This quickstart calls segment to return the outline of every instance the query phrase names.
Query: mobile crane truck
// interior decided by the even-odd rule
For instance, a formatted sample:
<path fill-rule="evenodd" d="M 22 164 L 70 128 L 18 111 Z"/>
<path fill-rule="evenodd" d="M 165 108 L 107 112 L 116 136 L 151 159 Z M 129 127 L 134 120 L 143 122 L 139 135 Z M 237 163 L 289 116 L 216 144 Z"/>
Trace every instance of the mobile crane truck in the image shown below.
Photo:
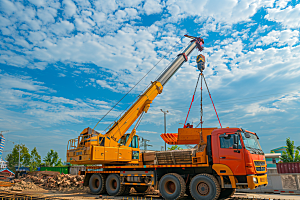
<path fill-rule="evenodd" d="M 77 138 L 69 140 L 67 150 L 67 161 L 73 164 L 88 164 L 85 173 L 84 186 L 88 186 L 93 194 L 102 194 L 107 193 L 112 196 L 127 195 L 133 186 L 138 193 L 144 193 L 151 185 L 159 190 L 163 198 L 170 200 L 180 199 L 186 194 L 197 200 L 203 199 L 208 200 L 227 198 L 233 195 L 237 188 L 248 188 L 253 189 L 259 186 L 267 185 L 266 164 L 264 154 L 260 146 L 257 134 L 240 128 L 179 128 L 177 133 L 161 134 L 162 139 L 169 144 L 199 144 L 194 149 L 141 153 L 139 146 L 139 138 L 136 134 L 136 129 L 144 113 L 148 111 L 152 102 L 158 94 L 162 93 L 163 87 L 187 59 L 191 52 L 196 48 L 202 52 L 204 42 L 202 38 L 187 36 L 192 39 L 187 47 L 174 60 L 159 77 L 134 103 L 110 128 L 105 134 L 99 133 L 93 129 L 89 128 L 84 129 Z M 137 121 L 130 133 L 126 133 L 136 120 Z"/>

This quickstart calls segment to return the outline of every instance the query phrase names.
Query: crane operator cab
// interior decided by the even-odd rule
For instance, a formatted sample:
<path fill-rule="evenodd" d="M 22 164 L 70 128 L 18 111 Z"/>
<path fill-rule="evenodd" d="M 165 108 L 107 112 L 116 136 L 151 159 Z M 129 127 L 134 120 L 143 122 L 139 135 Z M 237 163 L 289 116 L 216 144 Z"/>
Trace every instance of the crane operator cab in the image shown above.
<path fill-rule="evenodd" d="M 133 135 L 133 138 L 129 146 L 130 147 L 135 148 L 139 148 L 139 138 L 136 134 L 134 137 Z M 123 136 L 122 137 L 119 142 L 120 144 L 120 146 L 124 146 L 128 140 L 130 135 L 131 134 L 126 134 Z"/>
<path fill-rule="evenodd" d="M 139 136 L 135 135 L 134 135 L 131 141 L 131 142 L 128 147 L 132 148 L 132 159 L 139 159 Z M 125 148 L 125 146 L 130 136 L 129 132 L 128 134 L 123 135 L 120 140 L 119 142 L 120 146 L 121 149 L 123 145 Z"/>

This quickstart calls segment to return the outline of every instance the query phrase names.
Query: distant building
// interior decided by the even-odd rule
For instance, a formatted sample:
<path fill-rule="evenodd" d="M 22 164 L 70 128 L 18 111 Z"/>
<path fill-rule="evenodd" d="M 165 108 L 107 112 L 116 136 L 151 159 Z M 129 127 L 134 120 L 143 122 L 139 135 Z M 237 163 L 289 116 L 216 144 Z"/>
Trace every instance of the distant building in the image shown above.
<path fill-rule="evenodd" d="M 0 160 L 2 157 L 2 155 L 4 147 L 5 139 L 3 135 L 1 133 L 0 135 Z"/>
<path fill-rule="evenodd" d="M 27 172 L 31 170 L 29 169 L 31 168 L 27 167 L 19 166 L 21 167 L 15 166 L 15 170 L 18 171 L 22 171 Z"/>
<path fill-rule="evenodd" d="M 267 153 L 269 154 L 265 154 L 265 155 L 267 166 L 268 169 L 272 168 L 276 168 L 276 163 L 278 163 L 280 159 L 281 153 Z"/>
<path fill-rule="evenodd" d="M 282 152 L 286 151 L 286 147 L 284 146 L 280 147 L 274 149 L 271 149 L 271 153 L 265 154 L 267 166 L 267 168 L 276 168 L 276 162 L 277 164 L 280 160 L 280 158 L 282 154 Z M 296 146 L 294 149 L 295 152 L 296 148 Z"/>
<path fill-rule="evenodd" d="M 1 158 L 0 161 L 0 169 L 4 169 L 7 168 L 7 161 L 6 161 Z"/>
<path fill-rule="evenodd" d="M 282 152 L 285 151 L 286 151 L 286 147 L 284 146 L 280 147 L 274 149 L 271 149 L 271 152 L 277 153 L 281 153 L 282 156 Z M 294 151 L 297 150 L 295 146 Z"/>
<path fill-rule="evenodd" d="M 1 174 L 1 172 L 6 173 L 8 173 L 12 176 L 16 175 L 14 174 L 15 173 L 10 170 L 6 168 L 7 169 L 1 169 L 0 172 Z"/>

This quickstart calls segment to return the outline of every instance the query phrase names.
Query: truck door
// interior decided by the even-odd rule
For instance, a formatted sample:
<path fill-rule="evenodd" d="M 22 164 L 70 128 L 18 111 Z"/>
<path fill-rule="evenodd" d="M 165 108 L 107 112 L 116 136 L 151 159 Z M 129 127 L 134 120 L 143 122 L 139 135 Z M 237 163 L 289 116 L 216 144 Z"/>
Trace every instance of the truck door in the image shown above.
<path fill-rule="evenodd" d="M 219 163 L 222 164 L 227 165 L 232 171 L 235 175 L 245 175 L 246 173 L 245 169 L 244 152 L 241 143 L 239 135 L 238 138 L 238 143 L 237 147 L 239 148 L 234 148 L 234 133 L 230 134 L 231 133 L 225 133 L 227 134 L 220 135 L 219 138 Z"/>

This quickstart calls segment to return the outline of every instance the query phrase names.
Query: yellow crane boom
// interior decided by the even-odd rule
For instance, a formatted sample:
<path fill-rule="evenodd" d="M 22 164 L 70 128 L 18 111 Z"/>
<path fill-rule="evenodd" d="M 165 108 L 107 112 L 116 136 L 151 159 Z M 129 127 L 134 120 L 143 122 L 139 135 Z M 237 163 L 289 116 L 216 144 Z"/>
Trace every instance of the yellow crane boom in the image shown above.
<path fill-rule="evenodd" d="M 179 54 L 165 71 L 160 75 L 156 81 L 152 83 L 149 87 L 121 117 L 118 121 L 116 121 L 110 129 L 103 135 L 89 128 L 83 130 L 78 138 L 69 140 L 67 154 L 67 160 L 73 164 L 95 164 L 132 163 L 130 164 L 138 163 L 140 151 L 138 141 L 138 136 L 135 135 L 136 131 L 136 127 L 139 123 L 143 114 L 147 112 L 152 102 L 158 94 L 162 93 L 163 87 L 177 71 L 183 63 L 187 61 L 190 54 L 196 47 L 202 52 L 204 42 L 202 38 L 198 38 L 184 35 L 192 39 L 189 45 L 185 48 L 183 52 Z M 138 121 L 130 134 L 125 134 L 128 130 L 139 117 Z"/>

